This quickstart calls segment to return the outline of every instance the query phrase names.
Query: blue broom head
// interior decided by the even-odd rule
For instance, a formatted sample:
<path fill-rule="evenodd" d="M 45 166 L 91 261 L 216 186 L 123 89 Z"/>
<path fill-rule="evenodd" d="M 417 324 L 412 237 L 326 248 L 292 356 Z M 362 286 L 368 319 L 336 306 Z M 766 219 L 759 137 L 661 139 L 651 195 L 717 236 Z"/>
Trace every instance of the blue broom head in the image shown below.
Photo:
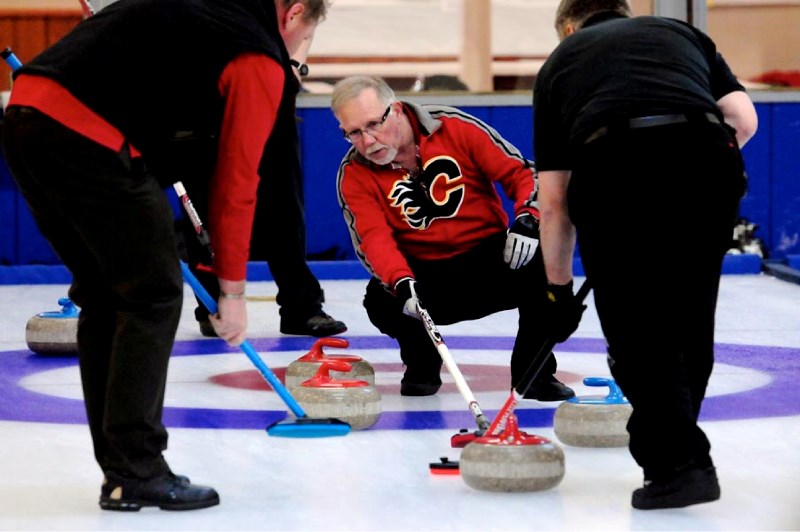
<path fill-rule="evenodd" d="M 282 437 L 305 438 L 312 438 L 342 436 L 346 435 L 351 431 L 351 426 L 347 423 L 338 419 L 332 418 L 299 418 L 291 420 L 285 420 L 276 422 L 267 427 L 266 431 L 271 436 Z"/>

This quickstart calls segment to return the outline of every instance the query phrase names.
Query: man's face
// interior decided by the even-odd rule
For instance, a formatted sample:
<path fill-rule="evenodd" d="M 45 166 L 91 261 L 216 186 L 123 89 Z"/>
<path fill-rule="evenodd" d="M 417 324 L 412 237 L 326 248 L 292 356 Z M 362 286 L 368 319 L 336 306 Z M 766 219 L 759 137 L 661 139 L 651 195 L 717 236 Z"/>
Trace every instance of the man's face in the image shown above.
<path fill-rule="evenodd" d="M 362 156 L 379 165 L 385 165 L 393 161 L 397 155 L 399 143 L 399 132 L 397 115 L 399 103 L 386 104 L 380 101 L 373 89 L 366 89 L 355 98 L 340 106 L 336 113 L 341 130 Z"/>
<path fill-rule="evenodd" d="M 286 47 L 290 57 L 295 55 L 299 51 L 304 40 L 312 40 L 318 23 L 317 21 L 300 21 L 290 29 L 288 29 L 281 33 Z"/>

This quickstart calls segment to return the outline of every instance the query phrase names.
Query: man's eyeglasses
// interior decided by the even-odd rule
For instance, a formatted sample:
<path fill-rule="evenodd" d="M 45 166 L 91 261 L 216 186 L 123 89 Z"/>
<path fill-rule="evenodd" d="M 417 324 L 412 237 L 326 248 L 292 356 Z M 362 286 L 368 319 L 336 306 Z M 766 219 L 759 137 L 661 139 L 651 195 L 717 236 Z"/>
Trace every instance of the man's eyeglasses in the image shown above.
<path fill-rule="evenodd" d="M 361 140 L 364 133 L 368 133 L 372 136 L 380 130 L 386 121 L 391 111 L 391 103 L 386 109 L 379 121 L 373 121 L 367 124 L 364 128 L 353 130 L 349 132 L 342 131 L 345 140 L 351 143 L 355 143 Z"/>

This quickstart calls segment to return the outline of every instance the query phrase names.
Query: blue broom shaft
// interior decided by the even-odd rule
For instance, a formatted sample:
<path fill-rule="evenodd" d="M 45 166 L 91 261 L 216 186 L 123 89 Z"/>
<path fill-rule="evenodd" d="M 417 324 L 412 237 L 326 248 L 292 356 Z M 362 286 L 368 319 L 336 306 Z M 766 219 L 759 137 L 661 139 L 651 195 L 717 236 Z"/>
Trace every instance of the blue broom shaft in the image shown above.
<path fill-rule="evenodd" d="M 0 54 L 10 67 L 14 71 L 22 67 L 22 63 L 17 57 L 11 50 L 10 48 L 5 48 Z"/>
<path fill-rule="evenodd" d="M 246 340 L 239 346 L 259 370 L 272 387 L 275 392 L 279 394 L 292 411 L 295 416 L 299 418 L 305 418 L 306 414 L 300 405 L 289 393 L 280 381 L 268 367 L 264 363 L 258 354 L 249 342 Z"/>
<path fill-rule="evenodd" d="M 285 401 L 296 417 L 301 418 L 307 417 L 300 405 L 289 393 L 284 386 L 264 362 L 249 342 L 246 339 L 239 347 L 242 349 L 251 361 L 257 368 L 268 382 L 276 393 Z M 186 263 L 182 261 L 180 263 L 184 278 L 191 287 L 196 295 L 212 314 L 216 314 L 218 309 L 215 301 L 193 274 Z"/>

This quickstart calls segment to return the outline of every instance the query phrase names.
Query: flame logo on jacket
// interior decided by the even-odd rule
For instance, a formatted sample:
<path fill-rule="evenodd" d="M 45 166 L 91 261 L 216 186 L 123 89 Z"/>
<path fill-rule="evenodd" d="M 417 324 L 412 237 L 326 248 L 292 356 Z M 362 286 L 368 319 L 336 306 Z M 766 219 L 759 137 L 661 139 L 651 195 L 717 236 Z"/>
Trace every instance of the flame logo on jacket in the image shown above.
<path fill-rule="evenodd" d="M 458 212 L 464 197 L 464 185 L 458 183 L 462 177 L 460 169 L 455 160 L 446 156 L 440 156 L 430 160 L 425 164 L 422 172 L 414 179 L 397 181 L 392 188 L 388 197 L 392 201 L 391 206 L 400 208 L 405 220 L 412 228 L 422 230 L 427 229 L 435 219 L 454 217 Z"/>

